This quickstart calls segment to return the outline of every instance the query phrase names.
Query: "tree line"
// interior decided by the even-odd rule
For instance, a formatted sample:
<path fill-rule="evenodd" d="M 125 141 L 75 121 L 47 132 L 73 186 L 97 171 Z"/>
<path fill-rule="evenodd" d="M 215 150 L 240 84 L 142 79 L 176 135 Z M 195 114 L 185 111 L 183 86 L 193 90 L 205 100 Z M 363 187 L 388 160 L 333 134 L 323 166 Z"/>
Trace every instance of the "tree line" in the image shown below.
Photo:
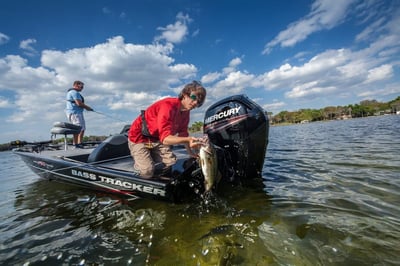
<path fill-rule="evenodd" d="M 387 114 L 394 114 L 400 111 L 400 96 L 393 100 L 388 102 L 379 102 L 375 100 L 366 100 L 362 101 L 358 104 L 352 104 L 345 106 L 330 106 L 319 109 L 301 109 L 297 111 L 282 111 L 275 115 L 269 112 L 267 113 L 270 119 L 270 124 L 291 123 L 300 123 L 304 121 L 312 122 L 316 121 L 331 120 L 355 118 Z"/>
<path fill-rule="evenodd" d="M 386 114 L 393 114 L 400 111 L 400 96 L 393 100 L 388 102 L 379 102 L 375 100 L 366 100 L 362 101 L 358 104 L 352 104 L 345 106 L 329 106 L 319 109 L 301 109 L 297 111 L 282 111 L 275 115 L 271 112 L 266 112 L 269 118 L 271 124 L 282 124 L 287 123 L 291 124 L 296 123 L 300 123 L 304 121 L 311 122 L 329 120 L 345 119 L 363 117 Z M 189 132 L 198 132 L 203 130 L 203 122 L 194 122 L 189 128 Z"/>

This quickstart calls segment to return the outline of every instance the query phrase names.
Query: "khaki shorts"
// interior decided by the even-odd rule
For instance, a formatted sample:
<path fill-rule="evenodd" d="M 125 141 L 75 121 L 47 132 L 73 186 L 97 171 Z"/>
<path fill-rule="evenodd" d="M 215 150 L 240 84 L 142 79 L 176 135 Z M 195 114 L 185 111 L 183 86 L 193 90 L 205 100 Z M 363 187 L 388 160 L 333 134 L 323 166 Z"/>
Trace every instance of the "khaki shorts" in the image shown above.
<path fill-rule="evenodd" d="M 81 131 L 85 131 L 86 127 L 84 118 L 83 113 L 78 113 L 80 114 L 66 114 L 69 121 L 71 123 L 75 125 L 81 126 Z"/>
<path fill-rule="evenodd" d="M 134 143 L 128 140 L 130 152 L 134 160 L 134 169 L 139 172 L 141 177 L 146 178 L 153 178 L 154 174 L 156 168 L 166 169 L 171 166 L 175 164 L 177 160 L 175 155 L 172 151 L 170 146 L 162 144 L 158 142 Z"/>

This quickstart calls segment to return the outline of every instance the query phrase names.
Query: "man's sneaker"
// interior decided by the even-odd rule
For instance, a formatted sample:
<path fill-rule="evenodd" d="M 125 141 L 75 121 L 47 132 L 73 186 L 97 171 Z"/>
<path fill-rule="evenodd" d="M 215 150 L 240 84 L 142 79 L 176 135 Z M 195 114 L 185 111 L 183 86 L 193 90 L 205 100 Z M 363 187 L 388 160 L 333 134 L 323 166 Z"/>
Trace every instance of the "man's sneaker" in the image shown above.
<path fill-rule="evenodd" d="M 75 148 L 79 149 L 83 149 L 85 147 L 81 144 L 75 144 Z"/>

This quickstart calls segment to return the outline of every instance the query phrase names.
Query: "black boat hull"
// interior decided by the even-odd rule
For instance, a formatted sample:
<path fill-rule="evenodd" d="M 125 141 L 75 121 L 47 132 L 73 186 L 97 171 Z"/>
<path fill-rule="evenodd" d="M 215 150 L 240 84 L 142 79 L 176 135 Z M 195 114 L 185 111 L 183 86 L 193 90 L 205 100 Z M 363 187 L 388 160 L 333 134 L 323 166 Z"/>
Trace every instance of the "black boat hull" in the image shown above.
<path fill-rule="evenodd" d="M 196 175 L 190 175 L 190 179 L 183 174 L 176 178 L 160 179 L 156 178 L 152 179 L 144 179 L 138 176 L 135 172 L 131 171 L 112 169 L 97 162 L 93 163 L 87 163 L 72 160 L 67 157 L 48 156 L 46 152 L 39 153 L 21 152 L 16 151 L 31 170 L 41 177 L 50 180 L 54 180 L 65 183 L 77 185 L 86 188 L 131 198 L 147 198 L 177 202 L 198 196 L 199 188 L 194 189 L 194 183 L 200 184 L 202 178 L 199 171 Z M 197 163 L 195 160 L 188 159 L 184 160 L 188 166 L 186 172 L 196 173 Z M 80 154 L 79 157 L 88 157 L 89 154 Z M 174 172 L 179 172 L 176 168 Z M 120 161 L 120 158 L 115 159 Z"/>

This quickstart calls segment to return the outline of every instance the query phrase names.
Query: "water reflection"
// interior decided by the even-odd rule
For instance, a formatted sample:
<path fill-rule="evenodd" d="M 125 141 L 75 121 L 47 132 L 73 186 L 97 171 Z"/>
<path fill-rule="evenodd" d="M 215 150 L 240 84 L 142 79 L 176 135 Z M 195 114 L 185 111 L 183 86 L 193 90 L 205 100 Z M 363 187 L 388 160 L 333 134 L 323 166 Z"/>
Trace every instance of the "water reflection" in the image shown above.
<path fill-rule="evenodd" d="M 51 265 L 63 263 L 72 264 L 110 263 L 140 265 L 165 265 L 180 264 L 184 261 L 188 261 L 194 265 L 226 265 L 239 264 L 245 261 L 254 244 L 258 242 L 257 231 L 260 218 L 267 214 L 267 210 L 256 206 L 268 206 L 268 198 L 262 190 L 250 191 L 243 188 L 235 188 L 235 194 L 242 199 L 238 202 L 236 197 L 222 198 L 213 195 L 201 201 L 178 205 L 147 200 L 124 201 L 123 199 L 101 194 L 67 185 L 45 181 L 37 181 L 16 195 L 14 207 L 21 214 L 3 230 L 14 232 L 6 238 L 1 253 L 6 255 L 2 260 L 8 264 L 30 264 Z M 246 206 L 251 202 L 251 207 Z"/>
<path fill-rule="evenodd" d="M 24 196 L 18 195 L 15 202 L 16 209 L 23 214 L 15 219 L 9 229 L 15 233 L 7 239 L 3 245 L 8 247 L 2 253 L 13 250 L 3 260 L 11 264 L 36 263 L 53 265 L 61 262 L 71 264 L 79 264 L 91 262 L 121 262 L 121 258 L 132 263 L 145 261 L 151 241 L 153 231 L 162 229 L 165 221 L 165 213 L 151 209 L 141 208 L 132 209 L 127 203 L 117 198 L 112 198 L 56 183 L 44 181 L 40 181 L 33 184 L 25 191 Z"/>

